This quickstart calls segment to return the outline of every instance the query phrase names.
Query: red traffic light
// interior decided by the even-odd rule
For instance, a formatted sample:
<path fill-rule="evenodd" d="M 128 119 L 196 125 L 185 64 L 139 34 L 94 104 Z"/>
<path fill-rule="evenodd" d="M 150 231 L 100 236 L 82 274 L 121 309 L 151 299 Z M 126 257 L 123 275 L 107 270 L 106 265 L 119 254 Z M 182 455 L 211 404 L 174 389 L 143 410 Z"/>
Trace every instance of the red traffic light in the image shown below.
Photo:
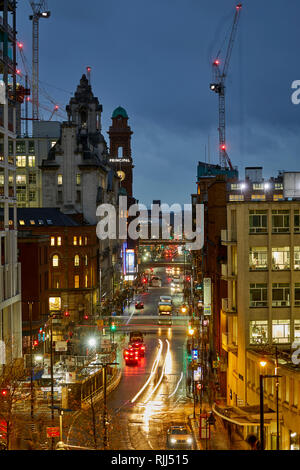
<path fill-rule="evenodd" d="M 36 346 L 38 346 L 39 342 L 38 340 L 34 340 L 33 343 L 34 348 Z"/>
<path fill-rule="evenodd" d="M 8 390 L 6 389 L 2 389 L 1 391 L 1 395 L 2 397 L 6 397 L 8 393 Z"/>
<path fill-rule="evenodd" d="M 86 320 L 89 318 L 88 315 L 85 315 L 82 317 Z"/>
<path fill-rule="evenodd" d="M 65 317 L 70 317 L 70 315 L 69 311 L 65 311 L 64 314 Z"/>

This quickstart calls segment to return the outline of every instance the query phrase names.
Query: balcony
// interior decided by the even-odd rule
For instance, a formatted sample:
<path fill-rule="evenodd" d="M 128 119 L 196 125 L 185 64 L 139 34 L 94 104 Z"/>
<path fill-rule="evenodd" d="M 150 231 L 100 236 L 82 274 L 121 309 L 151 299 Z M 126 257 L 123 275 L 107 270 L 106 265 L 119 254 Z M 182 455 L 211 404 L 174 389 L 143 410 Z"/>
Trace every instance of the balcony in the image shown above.
<path fill-rule="evenodd" d="M 232 299 L 224 298 L 222 298 L 222 311 L 227 314 L 235 314 L 236 316 L 237 312 L 236 307 L 232 305 Z"/>
<path fill-rule="evenodd" d="M 229 280 L 236 279 L 236 274 L 232 273 L 228 270 L 228 264 L 221 264 L 221 278 L 224 280 Z"/>
<path fill-rule="evenodd" d="M 236 345 L 235 340 L 233 337 L 232 333 L 226 332 L 228 333 L 222 333 L 222 347 L 225 351 L 230 352 L 237 352 L 238 348 L 237 343 Z"/>
<path fill-rule="evenodd" d="M 227 246 L 231 245 L 235 245 L 237 242 L 237 240 L 236 231 L 230 230 L 221 230 L 221 244 Z"/>

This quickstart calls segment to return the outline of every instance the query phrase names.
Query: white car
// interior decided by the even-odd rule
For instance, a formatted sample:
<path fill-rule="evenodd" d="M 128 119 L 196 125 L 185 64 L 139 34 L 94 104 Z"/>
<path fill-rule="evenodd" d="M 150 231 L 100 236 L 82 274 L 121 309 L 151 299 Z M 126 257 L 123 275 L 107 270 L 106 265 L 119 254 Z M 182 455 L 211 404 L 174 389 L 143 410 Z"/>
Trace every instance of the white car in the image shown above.
<path fill-rule="evenodd" d="M 161 287 L 161 279 L 157 276 L 153 276 L 151 280 L 151 286 L 154 287 Z"/>

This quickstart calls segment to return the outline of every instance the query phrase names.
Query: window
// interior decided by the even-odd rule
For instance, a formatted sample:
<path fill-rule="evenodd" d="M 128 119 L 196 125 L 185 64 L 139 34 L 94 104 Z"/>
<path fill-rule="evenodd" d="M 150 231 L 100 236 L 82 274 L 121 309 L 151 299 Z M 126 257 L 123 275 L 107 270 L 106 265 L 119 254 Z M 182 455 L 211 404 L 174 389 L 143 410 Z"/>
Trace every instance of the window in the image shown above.
<path fill-rule="evenodd" d="M 50 143 L 51 148 L 55 146 L 57 142 L 58 141 L 51 141 L 51 145 Z"/>
<path fill-rule="evenodd" d="M 272 307 L 280 307 L 289 306 L 290 304 L 290 287 L 288 283 L 273 283 L 272 286 Z"/>
<path fill-rule="evenodd" d="M 88 288 L 88 276 L 86 273 L 85 278 L 85 288 Z"/>
<path fill-rule="evenodd" d="M 273 194 L 273 201 L 279 201 L 284 199 L 284 198 L 283 194 Z"/>
<path fill-rule="evenodd" d="M 53 221 L 50 219 L 46 219 L 47 224 L 49 225 L 53 225 Z"/>
<path fill-rule="evenodd" d="M 28 153 L 30 154 L 34 154 L 35 152 L 35 145 L 34 141 L 29 141 L 28 144 Z"/>
<path fill-rule="evenodd" d="M 21 190 L 17 189 L 17 201 L 20 202 L 25 202 L 26 200 L 26 190 Z"/>
<path fill-rule="evenodd" d="M 300 268 L 300 247 L 298 246 L 294 246 L 294 268 L 295 270 L 299 270 Z"/>
<path fill-rule="evenodd" d="M 231 190 L 241 190 L 241 184 L 231 184 Z"/>
<path fill-rule="evenodd" d="M 79 288 L 80 287 L 79 283 L 80 285 L 79 280 L 80 279 L 79 275 L 75 275 L 74 278 L 74 286 L 75 288 Z"/>
<path fill-rule="evenodd" d="M 50 241 L 51 245 L 51 246 L 55 246 L 55 237 L 51 237 Z"/>
<path fill-rule="evenodd" d="M 250 284 L 250 307 L 266 307 L 267 305 L 267 284 L 263 283 L 264 284 Z"/>
<path fill-rule="evenodd" d="M 89 265 L 88 264 L 88 257 L 89 256 L 85 255 L 85 266 Z"/>
<path fill-rule="evenodd" d="M 81 174 L 79 173 L 77 174 L 76 175 L 76 185 L 80 185 L 81 183 Z"/>
<path fill-rule="evenodd" d="M 52 260 L 52 266 L 54 267 L 58 267 L 59 265 L 59 259 L 58 255 L 53 255 Z"/>
<path fill-rule="evenodd" d="M 294 322 L 294 339 L 299 341 L 300 340 L 300 320 L 295 319 Z M 299 340 L 298 339 L 299 337 Z"/>
<path fill-rule="evenodd" d="M 235 194 L 230 194 L 229 197 L 229 201 L 242 201 L 244 200 L 244 196 L 243 195 Z"/>
<path fill-rule="evenodd" d="M 17 175 L 16 178 L 16 183 L 19 185 L 24 184 L 22 185 L 26 184 L 26 175 Z"/>
<path fill-rule="evenodd" d="M 300 230 L 300 211 L 298 210 L 294 210 L 294 232 L 298 232 L 299 234 Z"/>
<path fill-rule="evenodd" d="M 57 177 L 57 183 L 58 185 L 62 185 L 63 183 L 63 175 L 61 174 L 60 173 Z"/>
<path fill-rule="evenodd" d="M 266 198 L 265 194 L 252 194 L 251 197 L 252 200 L 265 200 Z"/>
<path fill-rule="evenodd" d="M 29 177 L 28 175 L 29 180 L 29 184 L 36 184 L 36 174 L 34 173 L 29 173 Z"/>
<path fill-rule="evenodd" d="M 19 154 L 26 153 L 26 142 L 24 141 L 16 141 L 16 153 Z"/>
<path fill-rule="evenodd" d="M 288 247 L 282 247 L 278 248 L 272 248 L 272 269 L 275 270 L 279 270 L 290 269 L 290 248 Z"/>
<path fill-rule="evenodd" d="M 249 260 L 249 268 L 252 270 L 266 270 L 268 267 L 268 252 L 267 247 L 252 247 L 251 249 L 250 247 Z"/>
<path fill-rule="evenodd" d="M 250 233 L 267 233 L 267 210 L 250 210 L 249 213 L 249 225 Z"/>
<path fill-rule="evenodd" d="M 290 221 L 289 210 L 272 210 L 272 232 L 275 233 L 288 233 L 289 231 Z"/>
<path fill-rule="evenodd" d="M 35 221 L 34 220 L 30 220 L 30 223 L 31 225 L 35 225 Z"/>
<path fill-rule="evenodd" d="M 28 156 L 28 166 L 31 167 L 35 167 L 35 156 Z"/>
<path fill-rule="evenodd" d="M 76 256 L 75 254 L 74 261 L 74 266 L 79 266 L 80 264 L 80 258 L 78 254 Z"/>
<path fill-rule="evenodd" d="M 290 320 L 273 320 L 272 323 L 272 333 L 273 343 L 288 343 L 290 340 Z"/>
<path fill-rule="evenodd" d="M 295 306 L 300 306 L 300 283 L 295 283 L 294 294 L 294 302 Z"/>
<path fill-rule="evenodd" d="M 25 221 L 23 220 L 19 220 L 19 224 L 24 226 L 25 225 Z"/>
<path fill-rule="evenodd" d="M 268 343 L 268 321 L 250 321 L 249 327 L 250 339 L 250 344 L 264 344 Z"/>
<path fill-rule="evenodd" d="M 283 190 L 283 183 L 275 183 L 275 190 Z"/>
<path fill-rule="evenodd" d="M 80 203 L 81 201 L 81 191 L 76 191 L 76 203 Z"/>
<path fill-rule="evenodd" d="M 26 167 L 26 156 L 17 156 L 16 159 L 16 166 L 19 167 Z"/>
<path fill-rule="evenodd" d="M 85 245 L 88 245 L 88 237 L 84 237 L 84 241 Z"/>
<path fill-rule="evenodd" d="M 41 219 L 38 220 L 39 225 L 44 225 L 44 221 Z"/>
<path fill-rule="evenodd" d="M 261 183 L 253 183 L 253 190 L 262 190 L 264 189 L 264 185 Z"/>
<path fill-rule="evenodd" d="M 63 197 L 62 191 L 58 191 L 57 200 L 58 203 L 62 203 Z"/>
<path fill-rule="evenodd" d="M 36 192 L 34 191 L 29 191 L 29 201 L 32 202 L 36 200 Z"/>
<path fill-rule="evenodd" d="M 62 239 L 59 235 L 57 238 L 57 245 L 60 246 L 61 246 L 62 242 Z"/>
<path fill-rule="evenodd" d="M 79 244 L 81 247 L 82 243 L 82 236 L 80 236 L 79 239 Z"/>
<path fill-rule="evenodd" d="M 52 311 L 57 311 L 61 309 L 61 298 L 59 297 L 50 297 L 49 300 L 49 310 Z"/>
<path fill-rule="evenodd" d="M 76 246 L 77 244 L 77 236 L 74 236 L 73 239 L 73 245 Z"/>

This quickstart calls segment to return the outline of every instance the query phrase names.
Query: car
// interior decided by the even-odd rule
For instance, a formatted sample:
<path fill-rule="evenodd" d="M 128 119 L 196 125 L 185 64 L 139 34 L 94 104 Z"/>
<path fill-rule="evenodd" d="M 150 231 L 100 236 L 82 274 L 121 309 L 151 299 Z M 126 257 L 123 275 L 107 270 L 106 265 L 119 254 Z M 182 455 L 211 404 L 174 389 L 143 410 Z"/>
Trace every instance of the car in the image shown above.
<path fill-rule="evenodd" d="M 159 302 L 167 303 L 172 304 L 172 297 L 170 296 L 160 296 L 160 298 Z"/>
<path fill-rule="evenodd" d="M 167 449 L 193 449 L 194 445 L 194 439 L 192 434 L 188 426 L 184 424 L 184 425 L 175 425 L 170 427 L 167 432 Z"/>
<path fill-rule="evenodd" d="M 123 354 L 125 361 L 126 365 L 130 364 L 137 365 L 138 365 L 139 355 L 137 351 L 132 348 L 128 348 L 126 349 L 125 349 Z"/>
<path fill-rule="evenodd" d="M 136 302 L 135 305 L 135 309 L 144 309 L 144 302 L 138 301 L 140 302 Z"/>
<path fill-rule="evenodd" d="M 129 344 L 129 349 L 133 349 L 133 350 L 138 352 L 139 357 L 144 357 L 145 353 L 145 344 L 143 342 L 139 341 L 136 341 Z"/>
<path fill-rule="evenodd" d="M 154 287 L 161 287 L 161 279 L 157 276 L 153 276 L 151 280 L 151 286 Z"/>

